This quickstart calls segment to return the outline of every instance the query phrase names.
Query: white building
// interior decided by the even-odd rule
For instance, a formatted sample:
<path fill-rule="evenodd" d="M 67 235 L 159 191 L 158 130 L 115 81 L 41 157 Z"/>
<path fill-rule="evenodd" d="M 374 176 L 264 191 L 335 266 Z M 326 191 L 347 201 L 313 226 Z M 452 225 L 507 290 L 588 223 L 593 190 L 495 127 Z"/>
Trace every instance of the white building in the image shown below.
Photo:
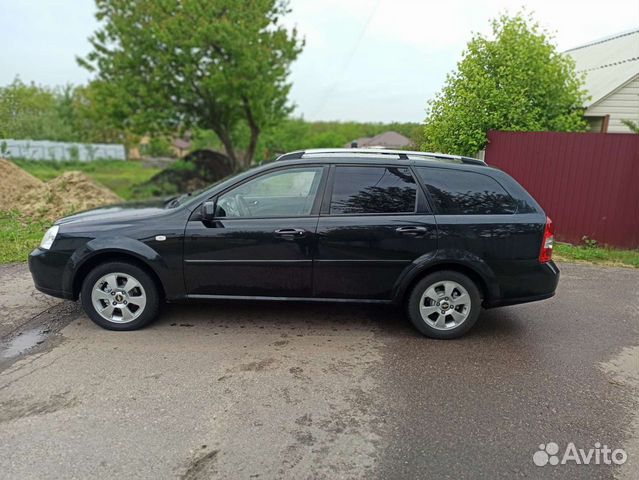
<path fill-rule="evenodd" d="M 577 73 L 585 73 L 585 86 L 591 97 L 586 104 L 585 116 L 590 125 L 591 131 L 602 132 L 629 133 L 631 130 L 621 122 L 627 119 L 639 125 L 639 29 L 635 29 L 565 51 L 575 60 Z"/>

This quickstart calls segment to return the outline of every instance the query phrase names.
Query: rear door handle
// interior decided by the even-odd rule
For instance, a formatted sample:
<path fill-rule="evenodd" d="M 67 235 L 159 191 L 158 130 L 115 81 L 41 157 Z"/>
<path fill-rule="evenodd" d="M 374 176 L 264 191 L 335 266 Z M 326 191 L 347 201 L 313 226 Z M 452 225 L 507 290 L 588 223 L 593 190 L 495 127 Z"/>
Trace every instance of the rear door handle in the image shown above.
<path fill-rule="evenodd" d="M 286 228 L 282 229 L 274 230 L 274 234 L 279 237 L 286 239 L 290 239 L 301 238 L 306 236 L 307 232 L 305 229 L 291 228 Z"/>
<path fill-rule="evenodd" d="M 418 226 L 407 226 L 405 227 L 400 227 L 396 228 L 396 232 L 402 235 L 409 236 L 420 236 L 426 233 L 427 231 L 426 227 Z"/>

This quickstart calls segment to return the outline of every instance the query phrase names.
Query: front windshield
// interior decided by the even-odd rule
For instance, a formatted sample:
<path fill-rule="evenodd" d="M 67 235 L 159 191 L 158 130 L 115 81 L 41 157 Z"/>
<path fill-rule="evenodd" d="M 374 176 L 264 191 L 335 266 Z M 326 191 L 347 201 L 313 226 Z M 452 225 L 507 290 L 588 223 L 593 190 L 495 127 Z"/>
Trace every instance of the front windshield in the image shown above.
<path fill-rule="evenodd" d="M 235 173 L 227 176 L 201 189 L 197 190 L 177 196 L 169 200 L 166 205 L 166 208 L 175 208 L 179 206 L 185 206 L 192 203 L 197 204 L 207 199 L 214 194 L 210 191 L 226 183 L 235 181 L 248 176 L 252 175 L 254 171 L 262 167 L 263 166 L 257 166 L 240 173 Z"/>

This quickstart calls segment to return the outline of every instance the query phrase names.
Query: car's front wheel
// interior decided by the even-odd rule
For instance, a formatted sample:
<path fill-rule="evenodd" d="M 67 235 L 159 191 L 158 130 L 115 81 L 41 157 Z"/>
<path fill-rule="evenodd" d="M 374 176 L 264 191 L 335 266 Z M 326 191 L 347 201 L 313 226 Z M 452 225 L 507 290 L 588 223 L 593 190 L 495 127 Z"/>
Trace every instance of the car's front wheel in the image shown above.
<path fill-rule="evenodd" d="M 109 262 L 98 265 L 84 279 L 81 291 L 81 300 L 84 310 L 94 323 L 104 328 L 112 330 L 136 330 L 146 325 L 157 317 L 159 310 L 159 293 L 155 282 L 147 272 L 135 265 L 123 262 Z"/>
<path fill-rule="evenodd" d="M 429 337 L 440 339 L 452 339 L 463 335 L 474 325 L 478 318 L 481 308 L 481 297 L 479 289 L 471 279 L 457 271 L 439 271 L 428 275 L 417 283 L 410 294 L 408 302 L 408 314 L 413 325 L 423 334 Z"/>

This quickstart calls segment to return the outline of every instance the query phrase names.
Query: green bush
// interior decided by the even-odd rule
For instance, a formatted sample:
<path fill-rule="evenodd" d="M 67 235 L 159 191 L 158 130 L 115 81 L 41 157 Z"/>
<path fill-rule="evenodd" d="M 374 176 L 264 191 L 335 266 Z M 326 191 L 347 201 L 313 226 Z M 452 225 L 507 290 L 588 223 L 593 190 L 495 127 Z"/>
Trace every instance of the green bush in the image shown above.
<path fill-rule="evenodd" d="M 142 145 L 140 150 L 143 156 L 152 157 L 175 157 L 173 150 L 171 148 L 171 142 L 167 138 L 161 137 L 152 137 L 147 144 Z"/>
<path fill-rule="evenodd" d="M 492 21 L 492 36 L 488 37 L 476 33 L 467 45 L 456 71 L 448 75 L 444 87 L 428 104 L 426 123 L 424 131 L 424 149 L 464 155 L 473 155 L 486 146 L 488 130 L 522 131 L 584 131 L 588 128 L 583 116 L 583 106 L 587 93 L 583 87 L 582 75 L 575 73 L 574 60 L 558 51 L 551 37 L 528 15 L 518 14 L 513 16 L 503 15 Z"/>

